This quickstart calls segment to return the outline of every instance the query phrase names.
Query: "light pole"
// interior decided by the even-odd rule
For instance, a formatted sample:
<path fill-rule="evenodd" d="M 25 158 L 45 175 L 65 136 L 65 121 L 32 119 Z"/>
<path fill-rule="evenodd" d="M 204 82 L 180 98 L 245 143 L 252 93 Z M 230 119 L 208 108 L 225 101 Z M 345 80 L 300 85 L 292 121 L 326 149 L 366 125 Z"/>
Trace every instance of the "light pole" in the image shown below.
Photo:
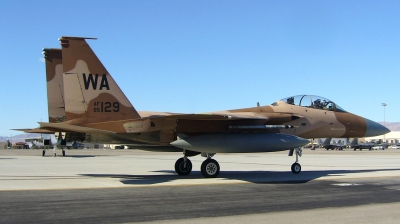
<path fill-rule="evenodd" d="M 383 105 L 384 111 L 384 127 L 385 125 L 385 107 L 388 105 L 385 103 L 381 103 L 382 107 Z M 384 139 L 384 142 L 386 142 L 385 137 L 385 133 L 383 137 L 384 137 L 383 141 Z"/>

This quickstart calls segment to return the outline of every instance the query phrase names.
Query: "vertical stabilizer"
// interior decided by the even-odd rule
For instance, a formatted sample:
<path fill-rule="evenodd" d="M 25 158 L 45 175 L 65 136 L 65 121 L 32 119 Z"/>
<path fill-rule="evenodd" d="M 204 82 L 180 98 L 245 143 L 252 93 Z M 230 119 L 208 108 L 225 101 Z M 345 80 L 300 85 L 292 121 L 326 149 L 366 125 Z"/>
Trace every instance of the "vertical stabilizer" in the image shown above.
<path fill-rule="evenodd" d="M 332 138 L 326 138 L 322 145 L 323 145 L 323 147 L 329 146 Z"/>
<path fill-rule="evenodd" d="M 111 121 L 129 119 L 138 119 L 140 116 L 109 73 L 87 43 L 85 39 L 91 38 L 69 37 L 60 38 L 62 48 L 63 68 L 63 72 L 65 99 L 65 105 L 66 115 L 68 120 L 83 118 L 88 121 L 94 122 Z"/>
<path fill-rule="evenodd" d="M 358 138 L 354 138 L 350 144 L 350 146 L 358 146 L 359 145 Z"/>
<path fill-rule="evenodd" d="M 47 94 L 48 104 L 48 108 L 49 122 L 51 123 L 64 121 L 66 116 L 65 111 L 64 97 L 63 78 L 63 73 L 62 54 L 61 49 L 48 48 L 44 48 L 43 53 L 45 61 L 46 73 Z"/>

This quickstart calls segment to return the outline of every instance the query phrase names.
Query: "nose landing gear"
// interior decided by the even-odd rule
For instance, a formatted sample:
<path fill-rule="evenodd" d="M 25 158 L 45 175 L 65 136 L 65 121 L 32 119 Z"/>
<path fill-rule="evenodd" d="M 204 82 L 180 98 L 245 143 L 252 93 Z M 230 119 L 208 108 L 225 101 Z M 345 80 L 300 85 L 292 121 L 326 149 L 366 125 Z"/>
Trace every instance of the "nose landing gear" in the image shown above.
<path fill-rule="evenodd" d="M 295 152 L 296 156 L 296 161 L 292 164 L 291 169 L 292 173 L 297 174 L 299 174 L 301 171 L 301 166 L 298 162 L 298 157 L 300 156 L 301 158 L 302 154 L 302 148 L 298 148 L 294 149 L 291 149 L 289 152 L 289 156 L 293 156 L 293 152 Z"/>

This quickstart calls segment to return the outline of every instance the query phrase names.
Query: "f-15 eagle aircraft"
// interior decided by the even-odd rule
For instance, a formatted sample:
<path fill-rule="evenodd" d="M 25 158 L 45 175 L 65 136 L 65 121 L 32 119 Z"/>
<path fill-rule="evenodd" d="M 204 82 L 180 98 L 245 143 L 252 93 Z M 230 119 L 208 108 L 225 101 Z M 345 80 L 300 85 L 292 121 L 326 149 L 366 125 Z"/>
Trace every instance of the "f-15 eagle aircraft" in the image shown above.
<path fill-rule="evenodd" d="M 337 143 L 334 139 L 332 143 L 331 144 L 332 138 L 326 138 L 324 142 L 323 143 L 321 139 L 318 140 L 319 144 L 320 145 L 327 150 L 331 149 L 332 150 L 336 149 L 341 150 L 346 147 L 346 146 L 348 143 L 345 144 L 344 141 L 340 140 Z M 348 140 L 349 139 L 345 140 L 348 141 Z"/>
<path fill-rule="evenodd" d="M 385 134 L 390 130 L 377 123 L 346 111 L 333 102 L 325 98 L 311 95 L 300 95 L 279 100 L 270 105 L 197 114 L 192 114 L 157 112 L 142 112 L 135 109 L 85 40 L 94 38 L 72 37 L 63 36 L 59 39 L 61 43 L 62 66 L 53 66 L 56 71 L 49 71 L 53 74 L 61 74 L 60 70 L 62 67 L 62 80 L 56 78 L 52 86 L 52 78 L 48 79 L 48 90 L 50 95 L 54 95 L 54 101 L 49 100 L 49 123 L 39 122 L 40 128 L 24 131 L 33 133 L 42 132 L 66 132 L 65 138 L 83 142 L 133 145 L 138 149 L 154 151 L 160 151 L 183 152 L 183 157 L 178 159 L 175 164 L 175 171 L 180 175 L 188 175 L 192 170 L 192 164 L 188 157 L 202 154 L 206 159 L 201 166 L 201 171 L 204 177 L 217 177 L 220 170 L 218 162 L 211 158 L 217 153 L 236 153 L 269 152 L 290 150 L 290 154 L 296 153 L 296 161 L 292 165 L 291 169 L 294 174 L 300 173 L 301 169 L 298 159 L 301 154 L 301 147 L 309 142 L 308 138 L 336 138 L 367 137 Z M 54 113 L 50 116 L 50 102 Z M 54 112 L 56 110 L 58 104 L 58 112 Z"/>
<path fill-rule="evenodd" d="M 367 149 L 371 150 L 376 149 L 374 150 L 378 149 L 385 150 L 383 149 L 388 148 L 389 144 L 380 142 L 365 142 L 359 143 L 358 138 L 354 138 L 350 145 L 354 150 L 355 152 L 356 150 L 357 149 L 361 150 L 363 149 Z"/>

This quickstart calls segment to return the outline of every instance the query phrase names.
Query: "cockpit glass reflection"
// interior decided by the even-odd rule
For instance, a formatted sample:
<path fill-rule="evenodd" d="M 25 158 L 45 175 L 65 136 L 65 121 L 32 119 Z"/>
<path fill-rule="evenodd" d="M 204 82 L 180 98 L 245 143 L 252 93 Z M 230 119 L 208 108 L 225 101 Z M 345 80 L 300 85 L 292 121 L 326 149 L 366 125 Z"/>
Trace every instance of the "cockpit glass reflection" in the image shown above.
<path fill-rule="evenodd" d="M 336 104 L 332 101 L 326 98 L 318 96 L 310 95 L 297 95 L 299 96 L 294 96 L 282 99 L 281 101 L 288 104 L 305 107 L 318 109 L 331 111 L 342 112 L 346 112 L 345 110 Z M 278 103 L 275 103 L 271 105 L 278 105 Z"/>

